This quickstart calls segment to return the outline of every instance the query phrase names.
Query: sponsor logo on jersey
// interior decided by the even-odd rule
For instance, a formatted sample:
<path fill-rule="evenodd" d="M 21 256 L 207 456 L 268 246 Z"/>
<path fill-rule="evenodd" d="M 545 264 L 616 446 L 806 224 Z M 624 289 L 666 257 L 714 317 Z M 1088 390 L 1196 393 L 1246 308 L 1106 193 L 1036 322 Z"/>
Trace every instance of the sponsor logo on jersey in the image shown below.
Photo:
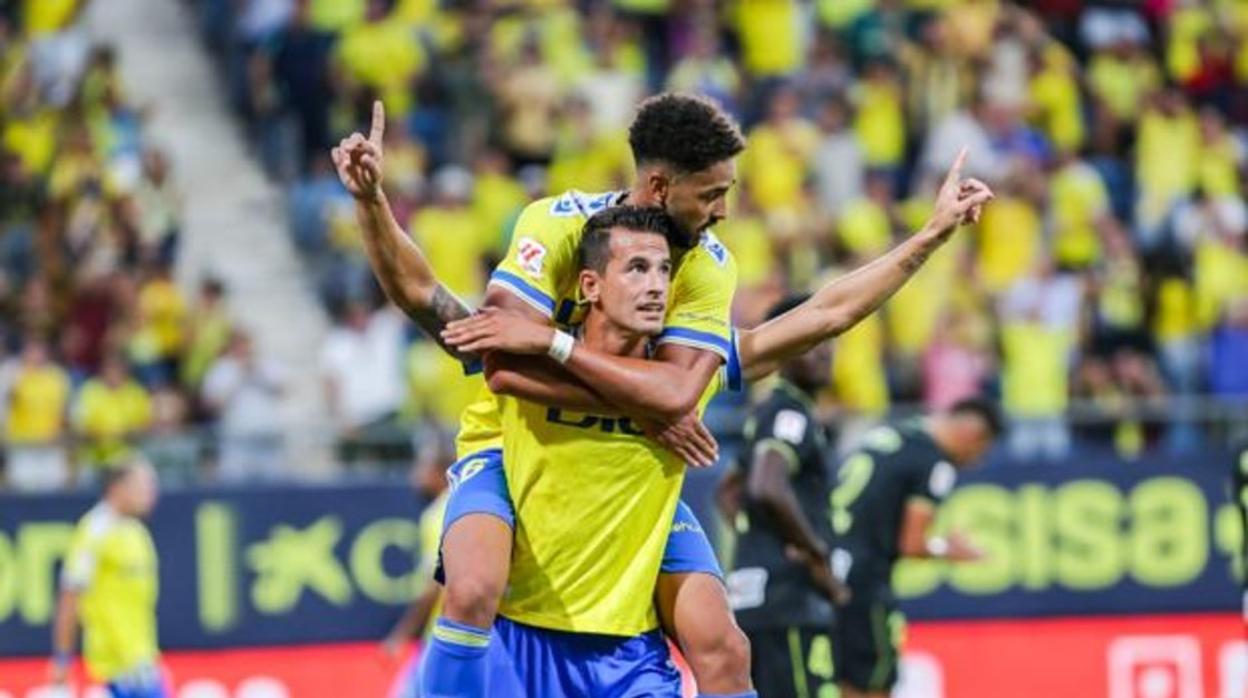
<path fill-rule="evenodd" d="M 525 237 L 519 241 L 516 256 L 516 262 L 520 268 L 530 275 L 537 278 L 541 277 L 547 252 L 547 248 L 533 238 Z"/>

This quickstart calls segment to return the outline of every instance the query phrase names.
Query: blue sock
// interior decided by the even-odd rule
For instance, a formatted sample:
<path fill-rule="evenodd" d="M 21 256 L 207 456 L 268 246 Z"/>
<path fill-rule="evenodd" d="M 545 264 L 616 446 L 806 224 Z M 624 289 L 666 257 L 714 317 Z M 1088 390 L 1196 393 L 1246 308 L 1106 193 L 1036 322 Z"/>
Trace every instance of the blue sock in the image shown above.
<path fill-rule="evenodd" d="M 436 622 L 427 651 L 428 655 L 421 678 L 422 695 L 426 698 L 486 698 L 487 655 L 490 641 L 490 631 L 459 623 L 440 617 Z"/>
<path fill-rule="evenodd" d="M 756 691 L 751 690 L 746 692 L 733 694 L 708 694 L 704 693 L 698 694 L 697 698 L 758 698 L 758 695 Z"/>

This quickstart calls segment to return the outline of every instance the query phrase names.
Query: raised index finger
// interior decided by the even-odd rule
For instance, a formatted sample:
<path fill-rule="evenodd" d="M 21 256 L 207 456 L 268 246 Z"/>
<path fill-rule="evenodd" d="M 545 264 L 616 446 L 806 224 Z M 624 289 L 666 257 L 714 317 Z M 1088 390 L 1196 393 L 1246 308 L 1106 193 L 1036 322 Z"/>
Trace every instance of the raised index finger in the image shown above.
<path fill-rule="evenodd" d="M 384 134 L 385 124 L 385 115 L 384 106 L 381 100 L 375 100 L 373 105 L 372 118 L 369 139 L 371 143 L 379 148 L 381 147 Z"/>
<path fill-rule="evenodd" d="M 945 182 L 945 186 L 955 186 L 961 179 L 961 172 L 968 155 L 968 148 L 964 145 L 959 151 L 957 156 L 947 175 Z"/>

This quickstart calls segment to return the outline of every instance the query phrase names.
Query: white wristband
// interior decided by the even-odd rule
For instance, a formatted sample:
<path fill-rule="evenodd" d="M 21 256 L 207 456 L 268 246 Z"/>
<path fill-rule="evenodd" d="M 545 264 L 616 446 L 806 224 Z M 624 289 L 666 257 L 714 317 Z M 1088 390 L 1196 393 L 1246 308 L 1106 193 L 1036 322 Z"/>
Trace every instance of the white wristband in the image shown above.
<path fill-rule="evenodd" d="M 570 358 L 573 351 L 575 341 L 572 335 L 566 332 L 556 330 L 552 338 L 548 351 L 548 355 L 561 364 L 566 364 Z"/>
<path fill-rule="evenodd" d="M 948 556 L 950 547 L 948 540 L 943 537 L 931 537 L 926 542 L 926 549 L 929 555 L 933 558 L 943 558 Z"/>

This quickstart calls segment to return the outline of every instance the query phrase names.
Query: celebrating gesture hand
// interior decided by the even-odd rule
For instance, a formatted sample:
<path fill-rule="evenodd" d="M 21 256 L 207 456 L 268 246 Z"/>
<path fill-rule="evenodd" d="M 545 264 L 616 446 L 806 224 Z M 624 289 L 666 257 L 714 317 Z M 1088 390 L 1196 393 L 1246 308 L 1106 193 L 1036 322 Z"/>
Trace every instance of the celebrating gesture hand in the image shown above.
<path fill-rule="evenodd" d="M 385 111 L 381 100 L 376 100 L 373 105 L 372 122 L 368 138 L 357 132 L 343 139 L 338 146 L 332 149 L 331 154 L 338 176 L 351 195 L 358 200 L 375 200 L 380 196 L 383 173 L 383 139 L 385 127 Z"/>
<path fill-rule="evenodd" d="M 983 206 L 995 197 L 990 188 L 980 180 L 974 178 L 962 179 L 962 170 L 968 155 L 968 149 L 963 147 L 960 151 L 937 193 L 934 211 L 928 223 L 929 228 L 942 235 L 949 235 L 958 225 L 978 222 Z"/>

